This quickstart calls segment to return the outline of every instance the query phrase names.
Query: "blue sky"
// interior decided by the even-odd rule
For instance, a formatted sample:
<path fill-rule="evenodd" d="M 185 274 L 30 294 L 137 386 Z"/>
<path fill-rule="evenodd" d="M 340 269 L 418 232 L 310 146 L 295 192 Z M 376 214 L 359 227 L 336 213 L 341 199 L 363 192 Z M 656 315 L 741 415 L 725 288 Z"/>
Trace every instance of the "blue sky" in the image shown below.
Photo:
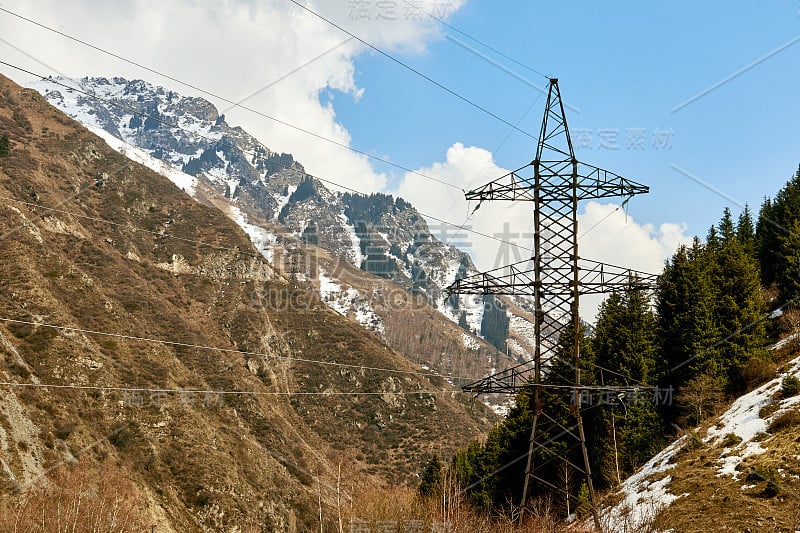
<path fill-rule="evenodd" d="M 796 1 L 752 2 L 589 3 L 585 2 L 469 2 L 453 14 L 449 23 L 534 68 L 558 79 L 564 98 L 581 112 L 567 111 L 570 128 L 581 133 L 581 143 L 574 138 L 579 158 L 652 186 L 650 197 L 638 197 L 630 205 L 630 213 L 642 222 L 678 221 L 688 223 L 688 233 L 703 235 L 727 204 L 737 214 L 739 207 L 678 172 L 673 165 L 710 184 L 740 203 L 749 203 L 757 210 L 764 195 L 773 195 L 796 169 L 800 159 L 798 76 L 800 69 L 800 40 L 677 111 L 673 108 L 800 36 L 800 7 Z M 534 141 L 517 132 L 496 152 L 511 128 L 470 107 L 376 53 L 366 52 L 356 58 L 356 82 L 366 90 L 357 102 L 349 95 L 334 95 L 334 105 L 340 120 L 352 133 L 353 145 L 414 167 L 426 165 L 455 141 L 491 149 L 499 166 L 513 169 L 532 159 Z M 451 40 L 450 36 L 478 50 L 480 46 L 445 27 L 445 38 L 433 42 L 423 55 L 406 55 L 403 59 L 515 124 L 541 93 Z M 547 80 L 482 48 L 480 52 L 543 88 Z M 544 102 L 541 96 L 520 126 L 533 134 L 538 133 Z M 645 135 L 644 148 L 626 147 L 628 141 Z M 652 141 L 661 132 L 658 147 Z"/>
<path fill-rule="evenodd" d="M 775 194 L 800 164 L 798 77 L 800 70 L 800 3 L 796 0 L 764 2 L 566 2 L 459 0 L 408 0 L 428 10 L 448 10 L 449 23 L 547 75 L 559 77 L 578 158 L 651 186 L 651 193 L 631 200 L 627 215 L 611 202 L 587 203 L 579 221 L 582 228 L 597 227 L 581 241 L 581 256 L 657 273 L 679 244 L 706 232 L 729 205 L 736 216 L 740 204 L 749 203 L 756 213 L 764 196 Z M 365 47 L 288 0 L 227 0 L 208 4 L 193 0 L 105 2 L 97 0 L 4 0 L 4 7 L 144 65 L 236 101 L 244 98 L 250 108 L 469 190 L 531 161 L 535 142 Z M 404 18 L 406 0 L 306 0 L 306 5 L 514 124 L 524 117 L 519 127 L 537 136 L 545 99 L 535 87 L 547 87 L 546 78 L 503 59 L 428 17 Z M 424 212 L 490 234 L 518 233 L 506 238 L 530 247 L 530 205 L 486 205 L 469 221 L 470 208 L 460 191 L 408 174 L 239 108 L 225 112 L 229 123 L 242 126 L 273 150 L 292 153 L 312 174 L 364 191 L 399 193 Z M 0 12 L 0 58 L 44 75 L 119 76 L 144 79 L 187 95 L 200 95 L 193 89 Z M 468 248 L 480 270 L 502 265 L 510 255 L 495 241 L 472 235 L 457 240 Z M 395 20 L 375 19 L 380 5 L 395 5 Z M 33 79 L 5 66 L 0 71 L 23 84 Z M 352 16 L 355 5 L 367 8 L 370 19 Z M 706 94 L 676 111 L 677 107 L 706 90 Z M 229 104 L 206 96 L 222 110 Z M 451 227 L 434 227 L 440 236 Z"/>

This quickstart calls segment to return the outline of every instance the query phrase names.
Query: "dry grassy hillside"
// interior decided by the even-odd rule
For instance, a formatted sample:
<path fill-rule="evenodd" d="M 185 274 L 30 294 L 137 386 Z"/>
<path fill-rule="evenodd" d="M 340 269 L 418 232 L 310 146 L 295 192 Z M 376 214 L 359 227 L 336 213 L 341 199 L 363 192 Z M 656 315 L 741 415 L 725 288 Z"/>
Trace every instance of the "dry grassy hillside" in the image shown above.
<path fill-rule="evenodd" d="M 335 507 L 353 485 L 415 483 L 415 473 L 431 451 L 449 452 L 489 429 L 489 414 L 381 343 L 378 338 L 329 309 L 310 292 L 293 287 L 256 253 L 246 236 L 220 211 L 196 203 L 168 180 L 123 157 L 49 105 L 39 95 L 0 76 L 0 132 L 9 134 L 12 149 L 0 162 L 0 434 L 3 530 L 14 515 L 67 516 L 57 510 L 86 508 L 99 515 L 118 508 L 135 532 L 156 524 L 156 531 L 244 530 L 287 531 L 317 528 L 320 498 L 326 529 L 334 530 Z"/>

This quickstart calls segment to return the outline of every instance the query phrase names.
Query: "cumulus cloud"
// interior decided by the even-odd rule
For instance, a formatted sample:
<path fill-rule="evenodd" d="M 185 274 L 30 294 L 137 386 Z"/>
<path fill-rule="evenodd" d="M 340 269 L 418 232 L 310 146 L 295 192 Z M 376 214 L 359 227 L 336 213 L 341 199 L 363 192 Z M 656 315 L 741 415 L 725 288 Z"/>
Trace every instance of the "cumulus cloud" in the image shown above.
<path fill-rule="evenodd" d="M 496 164 L 491 153 L 482 148 L 455 143 L 447 149 L 445 160 L 417 170 L 422 174 L 456 185 L 459 189 L 433 182 L 415 174 L 407 173 L 396 190 L 396 194 L 410 201 L 420 210 L 441 219 L 460 223 L 463 227 L 484 233 L 490 237 L 485 237 L 430 220 L 432 231 L 443 240 L 470 252 L 478 268 L 484 270 L 502 266 L 509 262 L 527 257 L 531 243 L 530 229 L 531 225 L 530 205 L 522 202 L 512 204 L 505 202 L 483 202 L 476 211 L 476 203 L 466 203 L 463 193 L 510 172 Z M 504 245 L 491 237 L 503 240 L 522 247 Z"/>
<path fill-rule="evenodd" d="M 8 0 L 3 7 L 234 101 L 252 94 L 245 105 L 349 146 L 351 135 L 338 120 L 332 104 L 320 100 L 321 91 L 339 90 L 357 99 L 365 88 L 358 87 L 354 79 L 354 58 L 366 50 L 363 44 L 287 0 L 226 0 L 210 3 L 187 0 L 136 0 L 125 2 L 34 0 Z M 2 13 L 0 17 L 0 36 L 23 53 L 0 41 L 6 60 L 46 75 L 61 73 L 70 76 L 121 76 L 144 79 L 190 95 L 205 96 L 222 109 L 230 106 L 191 89 Z M 341 0 L 314 0 L 306 5 L 367 41 L 389 50 L 421 54 L 432 40 L 442 38 L 440 25 L 421 12 L 434 10 L 443 3 L 435 0 L 412 3 L 422 9 L 410 11 L 404 2 L 396 2 L 394 11 L 376 11 L 382 3 Z M 367 158 L 239 108 L 226 113 L 230 123 L 241 125 L 274 150 L 294 153 L 310 172 L 365 191 L 383 190 L 387 176 L 375 171 Z M 31 78 L 5 66 L 3 73 L 23 83 Z M 447 1 L 448 15 L 459 8 L 462 1 Z M 356 5 L 365 5 L 370 11 L 366 13 L 353 12 Z M 310 63 L 279 82 L 274 82 L 305 63 Z"/>
<path fill-rule="evenodd" d="M 639 223 L 618 204 L 590 201 L 582 205 L 579 215 L 580 255 L 585 258 L 656 274 L 662 270 L 664 262 L 680 245 L 691 241 L 684 224 L 664 223 L 658 226 Z M 469 250 L 479 270 L 488 270 L 530 257 L 533 237 L 532 205 L 528 202 L 484 202 L 467 222 L 466 227 L 520 246 L 511 246 L 486 237 L 455 230 L 431 220 L 432 228 L 442 239 Z M 496 165 L 490 152 L 484 149 L 455 143 L 447 151 L 445 160 L 420 169 L 419 172 L 454 184 L 467 191 L 503 175 L 509 171 Z M 476 204 L 466 205 L 462 191 L 437 184 L 413 174 L 406 174 L 396 193 L 410 201 L 421 210 L 438 218 L 463 221 Z M 594 321 L 597 308 L 603 297 L 584 297 L 581 303 L 583 319 Z"/>
<path fill-rule="evenodd" d="M 350 146 L 351 136 L 330 101 L 319 98 L 324 91 L 338 90 L 357 100 L 368 87 L 359 87 L 355 80 L 354 58 L 368 51 L 363 44 L 286 0 L 225 0 L 208 4 L 191 0 L 133 0 L 126 2 L 98 2 L 94 0 L 6 0 L 3 7 L 237 102 L 245 97 L 247 106 Z M 444 240 L 469 251 L 482 271 L 530 257 L 532 219 L 529 203 L 486 202 L 468 218 L 475 206 L 465 203 L 463 192 L 408 173 L 393 191 L 435 217 L 458 222 L 488 235 L 519 245 L 511 246 L 431 221 L 434 231 Z M 221 111 L 231 105 L 38 28 L 5 13 L 0 13 L 0 48 L 8 61 L 45 75 L 92 76 L 126 76 L 164 85 L 184 94 L 208 97 Z M 385 3 L 342 0 L 310 0 L 305 4 L 369 42 L 393 52 L 421 54 L 432 41 L 443 38 L 441 26 L 421 11 L 447 17 L 461 7 L 463 0 Z M 688 240 L 683 226 L 665 223 L 658 227 L 640 223 L 611 204 L 589 202 L 579 221 L 583 229 L 603 221 L 581 241 L 583 256 L 656 273 L 678 244 Z M 387 190 L 387 176 L 375 170 L 367 158 L 241 109 L 226 111 L 229 122 L 243 127 L 274 150 L 293 153 L 309 172 L 367 192 Z M 443 159 L 418 170 L 468 190 L 509 172 L 495 164 L 492 153 L 482 148 L 455 143 L 447 149 Z M 3 73 L 22 83 L 31 79 L 5 66 Z M 378 12 L 379 6 L 395 5 L 392 11 Z M 367 13 L 352 11 L 366 5 Z"/>

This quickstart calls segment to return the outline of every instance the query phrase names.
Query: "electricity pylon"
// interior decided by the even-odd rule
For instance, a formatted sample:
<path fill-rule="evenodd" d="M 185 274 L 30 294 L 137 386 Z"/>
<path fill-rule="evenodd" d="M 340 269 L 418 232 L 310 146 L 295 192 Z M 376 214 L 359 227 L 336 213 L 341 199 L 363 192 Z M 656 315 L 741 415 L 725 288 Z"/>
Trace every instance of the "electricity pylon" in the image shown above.
<path fill-rule="evenodd" d="M 578 251 L 578 205 L 581 200 L 620 197 L 626 202 L 635 195 L 649 192 L 649 188 L 603 169 L 579 162 L 575 157 L 557 79 L 550 79 L 547 101 L 534 160 L 525 166 L 466 194 L 467 200 L 533 201 L 534 232 L 533 257 L 525 261 L 457 280 L 446 290 L 452 294 L 484 294 L 533 296 L 535 306 L 535 349 L 532 363 L 526 362 L 463 387 L 463 391 L 475 393 L 516 393 L 524 388 L 531 392 L 534 410 L 521 507 L 524 514 L 531 482 L 562 494 L 567 498 L 578 498 L 569 487 L 559 487 L 541 475 L 546 467 L 556 459 L 585 479 L 596 528 L 601 529 L 594 492 L 581 412 L 582 392 L 590 391 L 593 387 L 581 387 L 579 299 L 581 295 L 603 293 L 630 287 L 652 288 L 656 276 L 580 258 Z M 560 348 L 562 354 L 565 345 L 570 346 L 571 362 L 570 376 L 559 375 L 551 366 Z M 522 176 L 522 170 L 533 169 L 532 176 Z M 632 387 L 603 387 L 603 389 L 624 390 Z M 549 390 L 546 406 L 543 401 L 545 390 Z M 572 460 L 579 447 L 580 459 Z"/>

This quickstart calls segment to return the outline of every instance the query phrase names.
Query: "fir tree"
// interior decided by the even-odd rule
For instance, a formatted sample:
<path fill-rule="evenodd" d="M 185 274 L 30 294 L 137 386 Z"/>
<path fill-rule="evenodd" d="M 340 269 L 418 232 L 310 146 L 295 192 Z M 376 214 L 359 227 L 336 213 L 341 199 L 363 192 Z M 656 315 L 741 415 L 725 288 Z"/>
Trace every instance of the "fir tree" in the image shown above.
<path fill-rule="evenodd" d="M 737 221 L 736 232 L 736 237 L 739 244 L 743 246 L 746 252 L 751 256 L 755 256 L 755 230 L 752 216 L 749 207 L 746 203 L 744 209 L 740 214 Z"/>
<path fill-rule="evenodd" d="M 435 454 L 428 462 L 420 475 L 419 493 L 423 496 L 432 496 L 437 494 L 440 490 L 443 477 L 443 469 L 442 464 L 437 454 Z"/>
<path fill-rule="evenodd" d="M 736 239 L 736 231 L 734 226 L 731 212 L 729 208 L 725 206 L 723 216 L 718 226 L 721 244 L 726 244 L 731 242 Z"/>
<path fill-rule="evenodd" d="M 592 340 L 593 354 L 598 366 L 596 379 L 600 379 L 603 384 L 616 384 L 620 385 L 651 382 L 655 368 L 657 348 L 657 340 L 655 332 L 655 318 L 646 295 L 644 291 L 631 288 L 623 292 L 613 294 L 601 305 Z M 602 369 L 610 370 L 606 375 Z"/>
<path fill-rule="evenodd" d="M 781 291 L 781 301 L 787 301 L 798 296 L 798 292 L 792 292 L 793 281 L 787 260 L 792 258 L 793 251 L 784 249 L 796 221 L 800 219 L 800 166 L 797 172 L 776 195 L 774 200 L 766 199 L 760 211 L 756 230 L 756 241 L 758 257 L 760 264 L 762 282 L 768 286 L 775 283 Z"/>
<path fill-rule="evenodd" d="M 595 380 L 602 385 L 649 385 L 655 378 L 658 343 L 655 325 L 656 320 L 646 294 L 634 288 L 635 279 L 631 279 L 632 286 L 623 292 L 613 294 L 602 304 L 592 338 L 593 353 L 596 361 Z M 614 402 L 600 405 L 601 410 L 589 418 L 591 426 L 587 438 L 594 460 L 593 467 L 598 477 L 598 486 L 607 483 L 617 483 L 649 458 L 649 454 L 661 444 L 661 420 L 652 399 L 652 394 L 625 394 Z"/>
<path fill-rule="evenodd" d="M 762 298 L 758 263 L 736 238 L 725 243 L 716 255 L 712 270 L 711 279 L 715 294 L 715 303 L 714 314 L 720 340 L 716 344 L 714 369 L 706 368 L 710 371 L 718 370 L 726 380 L 728 389 L 740 391 L 744 385 L 741 379 L 741 371 L 751 358 L 765 356 L 766 336 L 765 326 L 761 318 L 765 310 Z"/>
<path fill-rule="evenodd" d="M 656 303 L 657 313 L 657 328 L 662 356 L 659 372 L 664 386 L 684 381 L 713 355 L 710 348 L 718 338 L 714 317 L 715 305 L 711 274 L 712 270 L 709 252 L 696 238 L 691 247 L 682 246 L 667 264 L 658 282 Z"/>

